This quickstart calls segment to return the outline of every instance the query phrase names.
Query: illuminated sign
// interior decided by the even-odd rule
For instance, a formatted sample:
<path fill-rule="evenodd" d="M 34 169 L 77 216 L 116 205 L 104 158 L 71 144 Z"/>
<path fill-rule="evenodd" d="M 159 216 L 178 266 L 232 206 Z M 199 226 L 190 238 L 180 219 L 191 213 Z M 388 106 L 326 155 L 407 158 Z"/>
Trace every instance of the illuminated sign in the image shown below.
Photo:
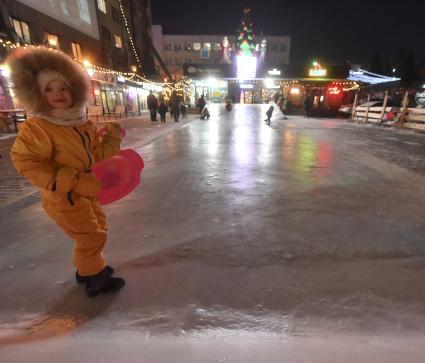
<path fill-rule="evenodd" d="M 322 68 L 320 64 L 319 63 L 315 61 L 314 63 L 313 61 L 313 67 L 315 68 L 311 68 L 309 71 L 309 76 L 312 77 L 326 77 L 327 75 L 327 69 Z"/>
<path fill-rule="evenodd" d="M 309 76 L 312 77 L 326 77 L 327 73 L 327 69 L 310 69 L 309 72 Z"/>
<path fill-rule="evenodd" d="M 252 89 L 254 88 L 253 84 L 240 84 L 240 88 L 243 89 Z"/>
<path fill-rule="evenodd" d="M 269 70 L 268 73 L 270 75 L 281 75 L 281 71 L 274 68 L 273 70 Z"/>
<path fill-rule="evenodd" d="M 300 94 L 300 89 L 298 88 L 291 88 L 290 93 L 293 94 Z"/>
<path fill-rule="evenodd" d="M 340 88 L 336 86 L 332 87 L 329 87 L 329 89 L 328 93 L 331 95 L 338 95 L 342 92 Z"/>
<path fill-rule="evenodd" d="M 237 78 L 241 80 L 245 80 L 252 79 L 256 77 L 257 59 L 256 57 L 250 56 L 238 56 L 236 57 L 237 61 Z"/>

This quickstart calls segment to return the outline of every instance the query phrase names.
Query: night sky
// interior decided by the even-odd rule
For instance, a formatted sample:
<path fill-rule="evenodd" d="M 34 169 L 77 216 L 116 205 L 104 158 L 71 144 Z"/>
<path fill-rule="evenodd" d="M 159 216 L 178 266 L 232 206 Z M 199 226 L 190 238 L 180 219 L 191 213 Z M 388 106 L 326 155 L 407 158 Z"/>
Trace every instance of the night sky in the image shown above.
<path fill-rule="evenodd" d="M 235 35 L 242 16 L 242 8 L 246 6 L 253 9 L 252 18 L 254 25 L 254 32 L 257 36 L 262 32 L 267 35 L 289 35 L 292 39 L 290 63 L 305 63 L 315 59 L 326 63 L 339 63 L 347 61 L 367 65 L 379 49 L 384 60 L 390 63 L 399 48 L 413 51 L 417 65 L 425 61 L 425 0 L 384 1 L 380 0 L 357 0 L 353 1 L 273 0 L 242 1 L 232 0 L 152 0 L 153 23 L 162 25 L 164 34 L 224 34 Z"/>

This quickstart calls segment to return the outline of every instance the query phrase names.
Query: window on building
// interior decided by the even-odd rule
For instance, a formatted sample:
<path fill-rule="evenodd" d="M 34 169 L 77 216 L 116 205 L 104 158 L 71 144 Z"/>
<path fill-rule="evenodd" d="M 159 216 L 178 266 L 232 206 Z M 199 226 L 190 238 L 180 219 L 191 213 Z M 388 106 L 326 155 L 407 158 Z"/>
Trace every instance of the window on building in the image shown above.
<path fill-rule="evenodd" d="M 201 49 L 201 43 L 194 43 L 193 46 L 194 51 L 200 51 Z"/>
<path fill-rule="evenodd" d="M 272 46 L 270 47 L 271 51 L 276 52 L 277 50 L 277 44 L 274 43 L 270 45 Z"/>
<path fill-rule="evenodd" d="M 187 51 L 191 51 L 192 50 L 192 46 L 190 44 L 186 43 L 184 45 L 184 50 Z"/>
<path fill-rule="evenodd" d="M 220 47 L 220 43 L 214 43 L 214 51 L 218 51 Z"/>
<path fill-rule="evenodd" d="M 284 43 L 280 44 L 280 52 L 286 52 L 287 50 L 287 44 L 282 44 Z"/>
<path fill-rule="evenodd" d="M 76 59 L 80 60 L 82 59 L 81 48 L 79 43 L 75 43 L 73 42 L 71 43 L 73 56 Z"/>
<path fill-rule="evenodd" d="M 211 43 L 204 43 L 203 48 L 205 50 L 211 50 Z"/>
<path fill-rule="evenodd" d="M 49 46 L 55 48 L 59 48 L 59 38 L 57 35 L 47 32 L 46 31 L 45 35 L 47 42 Z"/>
<path fill-rule="evenodd" d="M 31 43 L 31 39 L 30 34 L 29 27 L 27 23 L 13 18 L 11 18 L 12 23 L 15 31 L 16 33 L 19 37 L 21 39 L 26 43 Z"/>
<path fill-rule="evenodd" d="M 107 28 L 102 25 L 101 27 L 102 39 L 107 41 L 110 42 L 111 40 L 111 34 L 108 28 Z"/>
<path fill-rule="evenodd" d="M 165 47 L 165 49 L 170 51 L 173 50 L 173 44 L 172 43 L 168 43 Z"/>
<path fill-rule="evenodd" d="M 120 36 L 116 34 L 114 34 L 115 47 L 118 48 L 122 48 L 122 40 Z"/>
<path fill-rule="evenodd" d="M 107 13 L 106 8 L 106 0 L 97 0 L 98 9 L 105 14 Z"/>
<path fill-rule="evenodd" d="M 112 17 L 115 22 L 120 23 L 121 23 L 120 13 L 118 9 L 113 6 L 111 7 L 112 11 Z"/>
<path fill-rule="evenodd" d="M 175 43 L 174 46 L 174 51 L 181 51 L 181 44 L 177 43 Z"/>

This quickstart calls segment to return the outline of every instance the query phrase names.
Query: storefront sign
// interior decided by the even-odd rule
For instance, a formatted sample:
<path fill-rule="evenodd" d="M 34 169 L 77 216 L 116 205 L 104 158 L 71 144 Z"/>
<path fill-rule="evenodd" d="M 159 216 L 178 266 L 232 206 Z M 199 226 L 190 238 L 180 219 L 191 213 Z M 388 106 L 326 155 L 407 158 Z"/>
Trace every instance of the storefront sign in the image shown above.
<path fill-rule="evenodd" d="M 326 77 L 327 73 L 327 69 L 310 69 L 309 72 L 309 76 L 312 77 Z"/>
<path fill-rule="evenodd" d="M 311 68 L 309 71 L 309 76 L 312 77 L 326 77 L 327 75 L 327 69 L 321 67 L 321 65 L 317 62 L 313 62 L 313 67 L 315 68 Z"/>
<path fill-rule="evenodd" d="M 340 88 L 336 86 L 332 87 L 330 87 L 328 92 L 330 96 L 331 95 L 338 95 L 342 92 L 341 88 Z"/>
<path fill-rule="evenodd" d="M 211 77 L 220 79 L 221 78 L 230 78 L 235 76 L 233 69 L 231 64 L 183 64 L 183 70 L 184 76 L 193 79 L 206 79 Z"/>
<path fill-rule="evenodd" d="M 270 75 L 274 75 L 278 76 L 281 75 L 281 71 L 274 68 L 273 70 L 269 70 L 268 73 Z"/>

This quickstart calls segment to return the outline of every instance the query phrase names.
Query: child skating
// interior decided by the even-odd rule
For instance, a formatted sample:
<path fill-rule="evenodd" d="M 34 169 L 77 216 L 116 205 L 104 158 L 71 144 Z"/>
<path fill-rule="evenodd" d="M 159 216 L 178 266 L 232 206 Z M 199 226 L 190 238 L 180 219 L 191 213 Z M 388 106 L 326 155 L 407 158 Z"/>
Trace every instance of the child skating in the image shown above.
<path fill-rule="evenodd" d="M 267 119 L 264 121 L 269 125 L 270 125 L 271 119 L 274 109 L 273 105 L 272 107 L 271 105 L 270 107 L 266 113 Z"/>
<path fill-rule="evenodd" d="M 10 55 L 7 61 L 11 70 L 11 76 L 16 96 L 27 112 L 28 118 L 21 128 L 11 150 L 11 157 L 16 169 L 40 190 L 42 206 L 46 212 L 68 236 L 72 238 L 75 242 L 72 260 L 77 269 L 76 276 L 77 283 L 85 283 L 85 292 L 90 296 L 118 291 L 126 283 L 122 278 L 112 277 L 113 268 L 105 265 L 103 251 L 107 236 L 106 218 L 96 197 L 102 183 L 91 173 L 92 164 L 119 153 L 121 139 L 119 126 L 108 122 L 107 133 L 100 143 L 95 125 L 86 118 L 85 108 L 89 98 L 90 82 L 85 71 L 67 55 L 44 48 L 26 49 L 21 48 Z"/>

